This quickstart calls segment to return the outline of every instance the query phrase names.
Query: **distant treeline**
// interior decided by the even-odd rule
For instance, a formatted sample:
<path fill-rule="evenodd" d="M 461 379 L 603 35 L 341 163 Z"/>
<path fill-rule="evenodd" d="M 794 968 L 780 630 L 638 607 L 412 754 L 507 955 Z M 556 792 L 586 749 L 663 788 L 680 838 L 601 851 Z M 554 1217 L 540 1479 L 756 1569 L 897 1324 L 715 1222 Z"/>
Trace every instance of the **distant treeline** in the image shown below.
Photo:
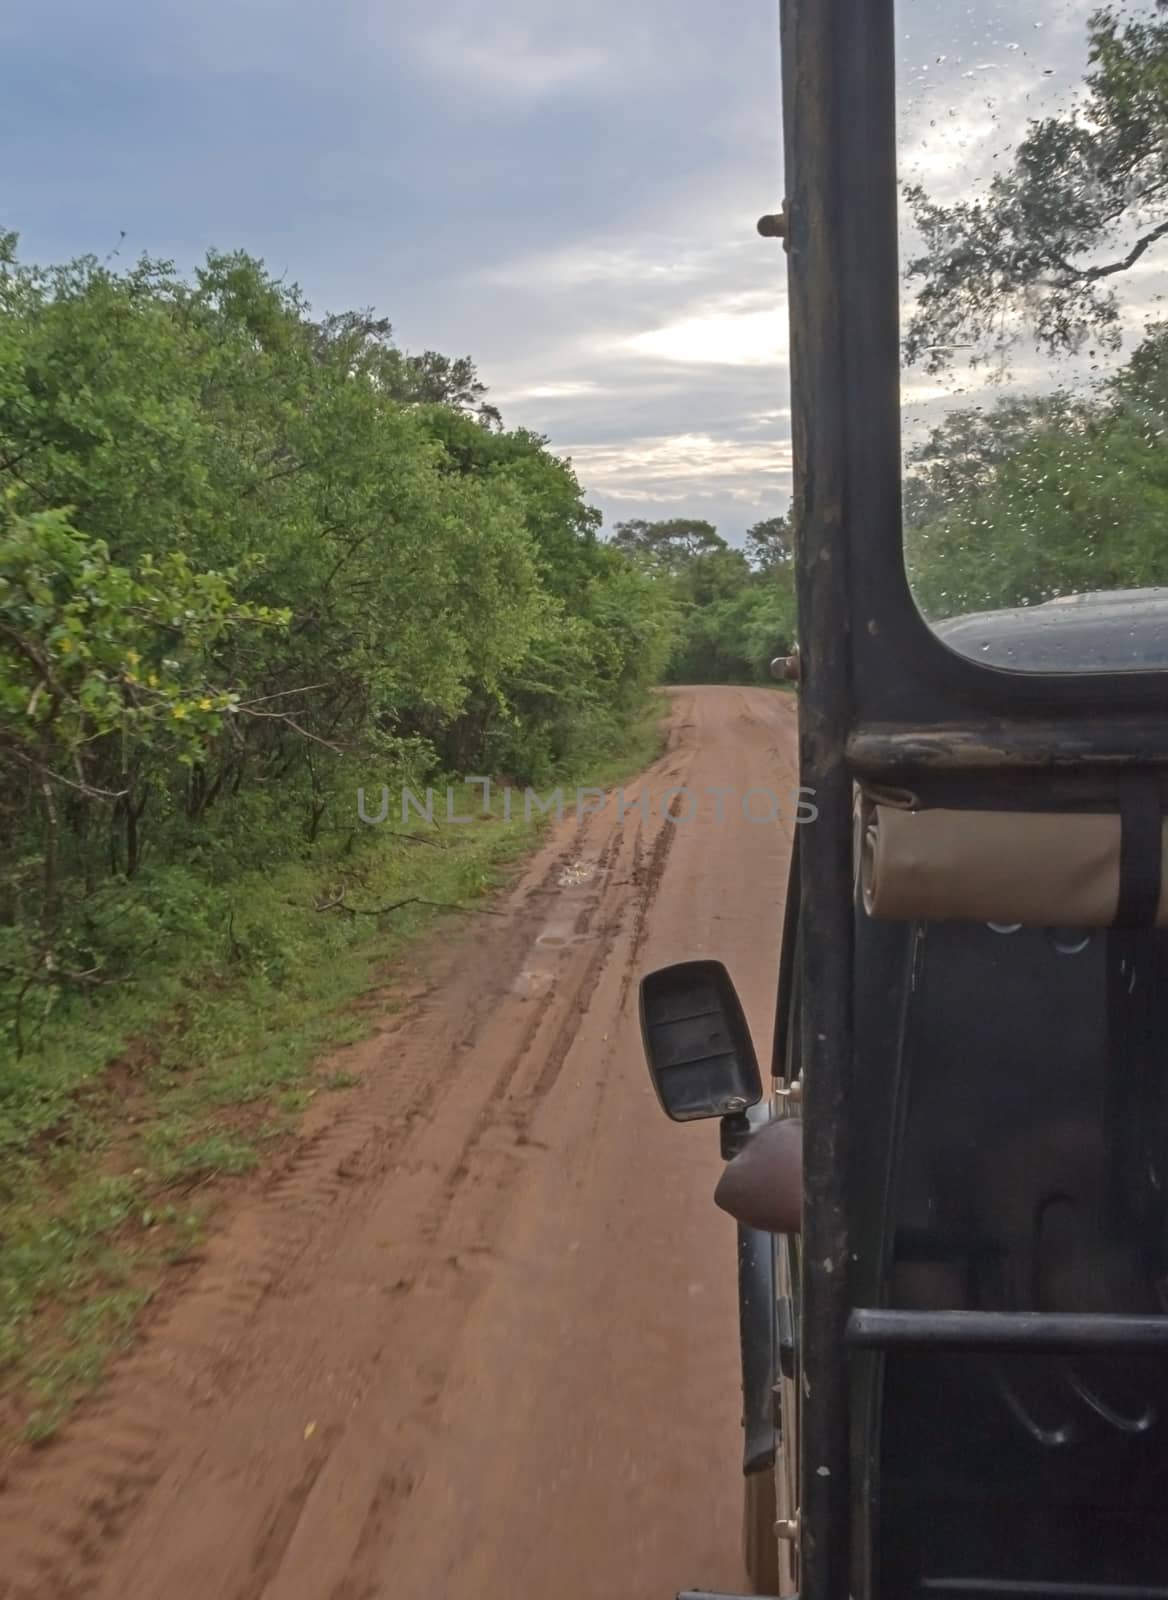
<path fill-rule="evenodd" d="M 1040 602 L 1075 592 L 1168 584 L 1168 325 L 1153 325 L 1125 365 L 1086 398 L 1063 393 L 1003 399 L 994 407 L 954 411 L 911 456 L 906 497 L 907 553 L 914 592 L 930 618 Z"/>
<path fill-rule="evenodd" d="M 646 571 L 654 573 L 676 600 L 679 631 L 665 670 L 670 682 L 737 682 L 768 681 L 770 660 L 790 650 L 795 638 L 793 534 L 787 517 L 775 516 L 751 526 L 746 535 L 744 551 L 730 546 L 709 522 L 687 519 L 652 522 L 636 520 L 615 525 L 614 544 L 631 555 Z"/>

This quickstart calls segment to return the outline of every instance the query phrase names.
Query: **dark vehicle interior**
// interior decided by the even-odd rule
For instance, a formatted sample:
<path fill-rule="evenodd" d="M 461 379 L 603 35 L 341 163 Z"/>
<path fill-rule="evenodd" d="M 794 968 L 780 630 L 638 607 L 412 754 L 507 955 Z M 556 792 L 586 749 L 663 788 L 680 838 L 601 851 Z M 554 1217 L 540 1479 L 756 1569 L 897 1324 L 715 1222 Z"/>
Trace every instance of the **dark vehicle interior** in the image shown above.
<path fill-rule="evenodd" d="M 1168 932 L 936 922 L 899 926 L 875 923 L 859 907 L 856 920 L 857 1004 L 856 1113 L 866 1126 L 865 1101 L 892 1105 L 885 1209 L 875 1236 L 862 1242 L 882 1260 L 883 1305 L 903 1310 L 1160 1316 L 1165 1310 L 1166 1053 L 1168 1049 Z M 1046 1354 L 917 1349 L 888 1351 L 879 1388 L 880 1452 L 871 1477 L 876 1593 L 1168 1595 L 1168 1370 L 1161 1349 L 1089 1347 L 1080 1350 Z M 1086 647 L 1111 661 L 1132 637 L 1118 602 L 1061 608 L 1061 644 L 1077 655 L 1075 623 Z M 906 997 L 896 1049 L 865 1023 L 866 1007 L 881 1004 L 869 977 L 883 969 Z M 1021 658 L 1042 648 L 1041 637 L 1003 617 L 991 632 Z M 1168 649 L 1168 602 L 1150 594 L 1138 602 L 1159 624 L 1149 638 Z"/>
<path fill-rule="evenodd" d="M 861 1101 L 877 1086 L 896 1104 L 882 1232 L 886 1306 L 911 1311 L 1156 1315 L 1164 1311 L 1163 1075 L 1168 937 L 1108 932 L 951 925 L 898 929 L 884 958 L 911 973 L 899 1050 L 877 1061 L 858 1048 L 857 1089 Z M 1089 1349 L 1046 1355 L 927 1348 L 888 1351 L 878 1389 L 879 1455 L 869 1464 L 875 1593 L 1167 1595 L 1168 1377 L 1162 1351 Z M 857 925 L 860 963 L 872 928 Z"/>

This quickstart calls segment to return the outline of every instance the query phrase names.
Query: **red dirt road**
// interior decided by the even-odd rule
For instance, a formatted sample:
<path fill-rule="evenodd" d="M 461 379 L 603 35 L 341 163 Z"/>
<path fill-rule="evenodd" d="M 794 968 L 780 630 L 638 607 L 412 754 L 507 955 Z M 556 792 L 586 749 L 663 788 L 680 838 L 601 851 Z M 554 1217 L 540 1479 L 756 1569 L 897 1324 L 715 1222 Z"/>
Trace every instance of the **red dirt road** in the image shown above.
<path fill-rule="evenodd" d="M 654 1101 L 640 1052 L 635 980 L 669 960 L 717 954 L 735 975 L 764 1064 L 768 1058 L 781 912 L 793 822 L 794 703 L 766 689 L 708 688 L 673 692 L 668 753 L 625 792 L 630 809 L 563 821 L 490 916 L 450 926 L 421 958 L 404 1008 L 385 1015 L 373 1040 L 345 1054 L 361 1086 L 316 1108 L 294 1157 L 228 1214 L 191 1281 L 57 1444 L 12 1467 L 0 1493 L 0 1597 L 26 1600 L 666 1600 L 681 1586 L 743 1590 L 733 1225 L 710 1200 L 719 1167 L 715 1127 L 669 1125 Z M 780 823 L 747 823 L 741 801 L 755 787 L 782 797 Z M 695 820 L 669 820 L 670 788 L 694 791 Z"/>

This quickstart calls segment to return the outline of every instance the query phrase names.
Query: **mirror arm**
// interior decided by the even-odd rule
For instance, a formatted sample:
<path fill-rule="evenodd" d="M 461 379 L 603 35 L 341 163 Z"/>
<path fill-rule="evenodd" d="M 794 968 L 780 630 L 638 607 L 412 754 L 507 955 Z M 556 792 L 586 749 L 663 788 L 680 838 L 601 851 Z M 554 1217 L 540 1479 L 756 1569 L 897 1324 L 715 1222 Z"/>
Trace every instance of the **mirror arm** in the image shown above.
<path fill-rule="evenodd" d="M 720 1120 L 720 1150 L 722 1158 L 726 1161 L 730 1161 L 741 1152 L 752 1132 L 752 1123 L 746 1111 L 738 1111 L 723 1116 Z"/>

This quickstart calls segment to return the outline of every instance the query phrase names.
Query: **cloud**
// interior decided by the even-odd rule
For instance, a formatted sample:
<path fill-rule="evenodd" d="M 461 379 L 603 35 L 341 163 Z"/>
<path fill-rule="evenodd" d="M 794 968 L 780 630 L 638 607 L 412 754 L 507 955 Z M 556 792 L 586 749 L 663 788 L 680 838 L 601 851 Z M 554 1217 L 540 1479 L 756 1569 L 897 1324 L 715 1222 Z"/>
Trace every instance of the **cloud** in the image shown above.
<path fill-rule="evenodd" d="M 317 309 L 376 306 L 408 347 L 471 355 L 509 423 L 534 428 L 573 457 L 588 495 L 612 517 L 694 506 L 734 538 L 753 520 L 785 508 L 790 471 L 784 254 L 755 236 L 755 218 L 782 198 L 777 21 L 773 5 L 714 8 L 705 0 L 591 0 L 589 7 L 551 7 L 543 0 L 498 0 L 488 15 L 475 0 L 338 0 L 327 8 L 306 0 L 44 0 L 0 14 L 8 91 L 0 109 L 0 168 L 6 199 L 2 222 L 22 231 L 27 259 L 55 260 L 109 247 L 125 227 L 124 259 L 143 249 L 192 267 L 208 246 L 247 248 L 302 285 Z M 902 0 L 898 23 L 902 174 L 946 201 L 980 189 L 1031 117 L 1079 92 L 1088 0 L 1020 11 L 1015 0 L 989 0 L 972 12 L 964 0 Z M 952 404 L 991 403 L 997 392 L 983 374 L 958 373 L 942 384 L 905 374 L 905 424 L 917 429 Z M 1125 283 L 1125 303 L 1158 309 L 1150 262 Z M 1049 381 L 1049 368 L 1019 370 L 1018 389 Z"/>
<path fill-rule="evenodd" d="M 530 26 L 504 25 L 484 33 L 481 21 L 475 26 L 446 21 L 426 30 L 414 41 L 413 57 L 423 71 L 469 87 L 474 92 L 495 96 L 511 104 L 538 100 L 607 79 L 620 69 L 620 61 L 613 51 L 588 42 L 541 43 Z"/>
<path fill-rule="evenodd" d="M 508 420 L 589 452 L 585 487 L 602 501 L 630 445 L 628 492 L 666 493 L 674 469 L 678 493 L 708 493 L 694 460 L 719 469 L 707 490 L 726 506 L 774 493 L 766 431 L 781 440 L 783 391 L 781 258 L 754 236 L 754 218 L 776 203 L 779 177 L 777 18 L 770 7 L 744 7 L 730 28 L 703 0 L 593 0 L 589 7 L 550 8 L 544 0 L 498 0 L 488 17 L 477 0 L 341 0 L 326 9 L 303 0 L 107 0 L 44 0 L 40 7 L 7 7 L 0 25 L 13 92 L 0 107 L 0 163 L 9 151 L 4 222 L 21 230 L 26 259 L 57 260 L 91 249 L 103 254 L 125 228 L 124 260 L 144 250 L 192 268 L 209 246 L 248 249 L 301 285 L 317 310 L 372 306 L 389 317 L 406 347 L 471 355 Z"/>
<path fill-rule="evenodd" d="M 566 445 L 565 450 L 588 489 L 590 501 L 602 510 L 607 526 L 637 517 L 653 519 L 688 513 L 706 518 L 737 544 L 748 526 L 786 508 L 791 488 L 790 442 L 773 419 L 765 429 L 751 427 L 751 419 L 745 419 L 745 432 L 758 432 L 759 438 L 728 439 L 726 431 L 636 436 L 618 444 Z"/>
<path fill-rule="evenodd" d="M 504 404 L 528 401 L 542 401 L 575 400 L 585 395 L 599 394 L 605 392 L 599 384 L 589 381 L 574 380 L 555 383 L 538 384 L 527 387 L 501 391 L 497 389 L 493 391 L 493 398 L 496 404 Z"/>
<path fill-rule="evenodd" d="M 566 451 L 577 464 L 590 463 L 597 482 L 613 497 L 622 494 L 622 484 L 613 479 L 626 479 L 629 494 L 639 494 L 651 485 L 665 486 L 711 475 L 730 479 L 743 469 L 759 474 L 780 476 L 789 469 L 789 452 L 776 452 L 772 443 L 728 443 L 722 438 L 707 434 L 682 434 L 668 437 L 650 436 L 629 440 L 618 445 L 566 446 Z"/>
<path fill-rule="evenodd" d="M 216 81 L 254 74 L 300 82 L 331 73 L 350 50 L 364 7 L 364 0 L 341 0 L 329 9 L 304 0 L 171 0 L 164 6 L 153 0 L 111 0 L 97 7 L 88 0 L 40 0 L 36 7 L 7 6 L 0 16 L 0 47 L 16 52 L 58 55 L 75 51 L 88 63 L 94 91 L 100 89 L 104 63 L 119 60 L 139 77 L 145 74 L 167 80 Z"/>
<path fill-rule="evenodd" d="M 684 318 L 660 328 L 636 335 L 627 341 L 626 348 L 632 352 L 654 356 L 689 366 L 779 367 L 786 359 L 788 326 L 785 312 L 777 308 L 773 310 L 729 311 L 712 310 Z"/>
<path fill-rule="evenodd" d="M 578 241 L 559 247 L 508 258 L 476 273 L 473 281 L 502 288 L 544 292 L 576 290 L 600 287 L 614 289 L 647 281 L 668 284 L 691 283 L 716 273 L 723 253 L 714 248 L 694 248 L 673 254 L 670 241 L 651 242 L 642 236 L 622 243 L 615 240 Z"/>
<path fill-rule="evenodd" d="M 1015 16 L 1014 9 L 987 7 L 983 18 L 954 40 L 951 30 L 915 28 L 898 61 L 898 144 L 901 181 L 922 183 L 931 197 L 946 203 L 984 193 L 994 174 L 1004 170 L 1029 120 L 1065 111 L 1083 92 L 1082 78 L 1086 65 L 1086 23 L 1096 0 L 1061 0 L 1059 12 L 1048 8 L 1043 18 Z M 945 14 L 937 10 L 931 20 L 938 24 Z"/>
<path fill-rule="evenodd" d="M 1016 146 L 1034 119 L 1066 113 L 1085 97 L 1086 25 L 1096 0 L 1068 0 L 1019 13 L 1011 3 L 989 3 L 970 28 L 946 39 L 940 9 L 929 12 L 930 27 L 915 25 L 898 61 L 900 180 L 922 184 L 929 196 L 943 203 L 987 197 L 993 176 L 1008 169 Z M 1005 373 L 965 359 L 985 352 L 955 350 L 953 367 L 935 378 L 909 371 L 902 380 L 904 438 L 909 449 L 956 407 L 992 407 L 1000 399 L 1048 393 L 1061 387 L 1085 392 L 1117 364 L 1115 357 L 1089 349 L 1078 355 L 1053 358 L 1035 353 L 1020 321 L 1014 323 L 1023 336 Z M 1120 295 L 1120 322 L 1127 351 L 1149 319 L 1161 314 L 1166 284 L 1163 262 L 1149 258 L 1114 284 Z M 901 215 L 901 259 L 908 262 L 921 248 L 907 209 Z M 912 307 L 907 292 L 902 306 L 906 319 Z"/>

